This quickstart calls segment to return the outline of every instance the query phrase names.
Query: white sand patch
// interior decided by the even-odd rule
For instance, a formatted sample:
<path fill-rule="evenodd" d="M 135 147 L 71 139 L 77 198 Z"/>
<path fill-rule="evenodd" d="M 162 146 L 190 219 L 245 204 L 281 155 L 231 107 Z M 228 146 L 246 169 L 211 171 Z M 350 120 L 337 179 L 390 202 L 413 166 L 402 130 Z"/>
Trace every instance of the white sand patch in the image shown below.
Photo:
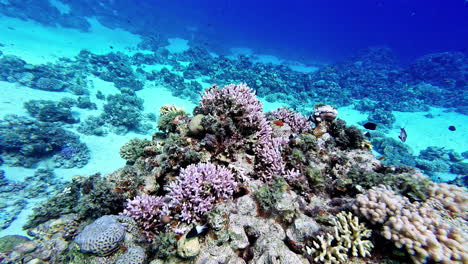
<path fill-rule="evenodd" d="M 263 110 L 265 113 L 268 112 L 275 110 L 281 107 L 288 107 L 287 104 L 280 102 L 269 102 L 264 99 L 265 98 L 258 97 L 263 106 Z"/>
<path fill-rule="evenodd" d="M 170 51 L 168 52 L 175 53 L 181 53 L 189 49 L 188 40 L 187 40 L 180 38 L 170 38 L 168 39 L 169 45 L 165 46 L 166 49 Z"/>
<path fill-rule="evenodd" d="M 410 113 L 406 112 L 393 112 L 396 118 L 395 128 L 390 131 L 389 136 L 397 138 L 400 132 L 400 127 L 404 127 L 407 132 L 408 136 L 406 143 L 408 145 L 414 150 L 416 155 L 422 150 L 426 149 L 429 146 L 443 147 L 447 149 L 452 149 L 456 152 L 461 153 L 468 150 L 468 116 L 453 112 L 445 112 L 447 109 L 439 108 L 432 108 L 427 112 L 414 112 Z M 456 127 L 456 131 L 451 131 L 447 128 L 452 125 Z M 426 117 L 427 114 L 432 114 L 433 118 Z"/>
<path fill-rule="evenodd" d="M 15 18 L 0 16 L 0 43 L 5 46 L 0 48 L 5 55 L 13 55 L 18 56 L 29 63 L 36 64 L 41 64 L 55 61 L 61 57 L 75 57 L 81 50 L 86 49 L 96 54 L 103 54 L 119 51 L 131 55 L 137 52 L 136 48 L 141 39 L 139 36 L 120 29 L 110 29 L 101 25 L 95 18 L 88 19 L 92 26 L 89 32 L 82 32 L 76 29 L 64 28 L 60 26 L 54 27 L 46 27 L 34 21 L 25 21 Z"/>
<path fill-rule="evenodd" d="M 50 4 L 58 9 L 61 14 L 69 14 L 71 10 L 70 6 L 60 1 L 56 0 L 49 0 Z"/>
<path fill-rule="evenodd" d="M 297 63 L 299 62 L 295 63 L 286 65 L 294 71 L 296 71 L 304 73 L 312 73 L 320 69 L 318 68 L 320 67 L 311 66 L 307 66 L 301 63 Z"/>
<path fill-rule="evenodd" d="M 340 107 L 336 110 L 338 110 L 338 118 L 345 120 L 347 125 L 349 126 L 354 125 L 362 129 L 364 128 L 357 123 L 363 120 L 366 120 L 367 116 L 367 114 L 362 113 L 358 110 L 354 109 L 352 105 L 344 107 Z"/>
<path fill-rule="evenodd" d="M 149 72 L 150 73 L 153 71 L 159 72 L 160 71 L 164 68 L 168 69 L 171 72 L 173 72 L 173 68 L 175 68 L 171 65 L 165 64 L 156 64 L 152 65 L 146 64 L 142 64 L 138 66 L 136 66 L 132 65 L 132 69 L 135 70 L 139 67 L 141 67 L 145 72 Z"/>
<path fill-rule="evenodd" d="M 414 151 L 413 155 L 419 155 L 420 151 L 425 149 L 429 146 L 443 147 L 447 149 L 452 149 L 459 153 L 468 151 L 468 117 L 459 113 L 453 112 L 445 112 L 447 109 L 439 108 L 432 108 L 427 112 L 403 112 L 393 111 L 396 121 L 393 128 L 386 135 L 399 141 L 400 127 L 404 127 L 408 135 L 407 141 L 405 143 Z M 355 125 L 361 129 L 364 130 L 358 122 L 367 120 L 367 114 L 360 113 L 359 111 L 352 108 L 352 106 L 338 108 L 338 117 L 346 121 L 348 125 Z M 452 125 L 456 127 L 456 131 L 451 131 L 447 128 Z M 425 116 L 429 114 L 433 114 L 433 119 Z"/>
<path fill-rule="evenodd" d="M 197 106 L 188 100 L 176 97 L 172 95 L 170 90 L 165 88 L 162 86 L 157 86 L 153 83 L 146 82 L 145 88 L 141 90 L 136 92 L 138 97 L 144 99 L 144 106 L 145 112 L 155 113 L 159 118 L 159 111 L 160 107 L 166 104 L 173 104 L 179 107 L 183 106 L 186 112 L 192 114 L 194 107 Z"/>
<path fill-rule="evenodd" d="M 256 54 L 252 49 L 245 47 L 237 47 L 229 49 L 230 53 L 227 57 L 231 59 L 235 59 L 239 56 L 243 55 L 251 58 L 253 62 L 264 63 L 270 63 L 274 65 L 283 65 L 288 67 L 292 70 L 304 73 L 311 73 L 317 71 L 320 67 L 311 66 L 307 66 L 301 62 L 295 61 L 290 61 L 279 58 L 277 56 L 268 54 Z"/>
<path fill-rule="evenodd" d="M 3 230 L 0 230 L 0 237 L 2 237 L 8 235 L 19 235 L 27 237 L 29 237 L 26 232 L 22 228 L 26 223 L 28 219 L 28 218 L 32 213 L 32 209 L 44 199 L 27 199 L 27 203 L 28 202 L 26 206 L 20 213 L 12 223 L 9 227 Z"/>

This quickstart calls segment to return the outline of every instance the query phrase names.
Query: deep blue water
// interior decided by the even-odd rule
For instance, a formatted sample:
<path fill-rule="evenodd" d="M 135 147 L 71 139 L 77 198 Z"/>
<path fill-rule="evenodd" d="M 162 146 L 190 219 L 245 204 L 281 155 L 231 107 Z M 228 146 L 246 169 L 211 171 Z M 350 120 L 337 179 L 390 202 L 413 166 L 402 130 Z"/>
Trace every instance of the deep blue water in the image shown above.
<path fill-rule="evenodd" d="M 166 23 L 162 31 L 184 33 L 189 25 L 197 27 L 202 38 L 208 45 L 221 49 L 237 46 L 248 46 L 262 52 L 282 55 L 283 57 L 296 59 L 334 61 L 369 46 L 389 46 L 406 62 L 424 54 L 450 50 L 466 50 L 468 46 L 468 2 L 461 0 L 444 1 L 440 0 L 393 0 L 364 0 L 360 1 L 330 0 L 307 1 L 301 0 L 279 1 L 274 0 L 238 1 L 229 0 L 217 1 L 210 0 L 202 1 L 145 1 L 151 9 L 137 15 L 147 15 L 154 16 L 155 21 Z M 127 7 L 134 9 L 133 2 Z"/>

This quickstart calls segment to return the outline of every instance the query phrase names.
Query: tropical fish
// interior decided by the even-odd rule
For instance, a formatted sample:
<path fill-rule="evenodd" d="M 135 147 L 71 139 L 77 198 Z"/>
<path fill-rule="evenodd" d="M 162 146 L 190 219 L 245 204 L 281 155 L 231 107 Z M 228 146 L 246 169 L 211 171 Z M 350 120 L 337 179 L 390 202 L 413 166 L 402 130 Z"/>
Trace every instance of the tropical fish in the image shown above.
<path fill-rule="evenodd" d="M 400 131 L 400 135 L 398 136 L 402 142 L 405 142 L 407 138 L 407 133 L 405 129 L 403 128 L 401 128 Z"/>
<path fill-rule="evenodd" d="M 282 127 L 284 124 L 285 123 L 281 120 L 280 120 L 273 121 L 274 124 L 280 127 Z"/>
<path fill-rule="evenodd" d="M 198 225 L 194 226 L 187 234 L 186 237 L 187 239 L 199 236 L 205 234 L 208 230 L 208 225 L 206 224 L 202 226 Z"/>
<path fill-rule="evenodd" d="M 368 122 L 364 124 L 363 127 L 370 130 L 375 130 L 377 128 L 377 124 L 370 122 Z"/>
<path fill-rule="evenodd" d="M 452 125 L 447 128 L 451 131 L 456 131 L 456 127 Z"/>

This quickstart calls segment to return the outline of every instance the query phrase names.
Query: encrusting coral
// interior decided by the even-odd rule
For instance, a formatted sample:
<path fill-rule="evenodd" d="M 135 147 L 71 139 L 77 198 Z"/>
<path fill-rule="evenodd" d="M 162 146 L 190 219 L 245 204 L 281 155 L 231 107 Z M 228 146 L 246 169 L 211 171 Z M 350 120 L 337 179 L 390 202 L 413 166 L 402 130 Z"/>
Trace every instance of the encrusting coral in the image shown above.
<path fill-rule="evenodd" d="M 319 242 L 313 241 L 313 248 L 307 247 L 307 253 L 314 256 L 314 261 L 318 261 L 331 264 L 346 263 L 348 258 L 348 251 L 353 256 L 357 257 L 358 256 L 364 257 L 369 256 L 373 246 L 372 242 L 364 239 L 371 237 L 371 230 L 366 228 L 363 223 L 359 223 L 358 218 L 350 213 L 340 212 L 336 217 L 332 219 L 333 226 L 333 230 L 332 234 L 326 232 L 326 236 L 320 235 L 317 238 Z"/>

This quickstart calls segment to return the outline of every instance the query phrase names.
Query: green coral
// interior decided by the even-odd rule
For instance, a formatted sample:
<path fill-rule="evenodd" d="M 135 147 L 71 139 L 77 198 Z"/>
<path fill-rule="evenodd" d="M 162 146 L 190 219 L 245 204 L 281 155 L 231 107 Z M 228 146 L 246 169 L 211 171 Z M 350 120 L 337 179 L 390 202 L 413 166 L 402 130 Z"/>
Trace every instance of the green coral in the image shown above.
<path fill-rule="evenodd" d="M 17 245 L 26 242 L 30 241 L 30 239 L 26 237 L 17 235 L 8 235 L 0 238 L 0 252 L 9 251 L 10 251 Z"/>
<path fill-rule="evenodd" d="M 364 141 L 366 140 L 361 130 L 354 126 L 346 126 L 346 122 L 338 118 L 333 124 L 330 134 L 334 137 L 337 146 L 344 149 L 357 149 L 362 148 Z"/>
<path fill-rule="evenodd" d="M 259 203 L 262 210 L 267 211 L 271 210 L 277 202 L 281 200 L 282 196 L 286 189 L 287 185 L 286 181 L 283 178 L 277 177 L 271 184 L 265 185 L 258 189 L 255 196 Z"/>
<path fill-rule="evenodd" d="M 174 133 L 170 133 L 164 145 L 163 150 L 164 156 L 163 161 L 165 162 L 160 165 L 166 172 L 173 171 L 177 171 L 181 168 L 185 167 L 191 164 L 200 162 L 203 153 L 195 150 L 191 148 L 191 144 L 183 137 L 179 135 Z"/>
<path fill-rule="evenodd" d="M 160 115 L 160 117 L 157 123 L 159 131 L 170 132 L 176 132 L 177 124 L 173 121 L 179 116 L 185 117 L 189 115 L 186 112 L 182 110 L 177 110 L 179 111 L 170 111 L 166 113 Z"/>
<path fill-rule="evenodd" d="M 357 217 L 352 215 L 350 212 L 341 212 L 332 220 L 333 226 L 333 234 L 327 233 L 326 236 L 318 235 L 318 241 L 313 241 L 312 247 L 306 247 L 307 253 L 314 257 L 314 261 L 318 262 L 335 264 L 344 263 L 348 263 L 348 253 L 355 257 L 368 257 L 373 247 L 373 245 L 371 241 L 365 239 L 371 237 L 371 230 L 366 228 L 364 224 L 360 223 Z"/>
<path fill-rule="evenodd" d="M 63 191 L 33 209 L 33 213 L 29 218 L 23 229 L 29 229 L 35 227 L 51 219 L 59 218 L 62 214 L 77 213 L 80 219 L 94 219 L 107 214 L 117 214 L 123 210 L 125 202 L 125 197 L 121 194 L 114 192 L 113 188 L 107 181 L 98 174 L 88 177 L 76 177 L 65 187 Z"/>
<path fill-rule="evenodd" d="M 309 167 L 307 169 L 306 167 L 304 174 L 308 180 L 309 181 L 309 185 L 315 187 L 323 187 L 325 180 L 324 176 L 322 174 L 321 170 L 317 168 Z"/>
<path fill-rule="evenodd" d="M 347 177 L 353 181 L 350 183 L 359 189 L 369 189 L 375 186 L 384 185 L 389 186 L 399 194 L 403 195 L 414 201 L 418 201 L 425 200 L 427 197 L 428 189 L 430 185 L 431 181 L 429 178 L 416 175 L 414 169 L 407 167 L 402 167 L 392 168 L 383 166 L 379 172 L 371 171 L 364 171 L 357 169 L 351 169 L 347 176 Z"/>
<path fill-rule="evenodd" d="M 176 235 L 175 233 L 161 233 L 156 236 L 155 236 L 152 244 L 152 248 L 154 249 L 156 257 L 164 259 L 169 257 L 170 256 L 174 256 L 176 253 L 176 246 L 177 242 Z"/>
<path fill-rule="evenodd" d="M 145 139 L 143 140 L 136 138 L 134 138 L 122 146 L 120 150 L 120 156 L 127 161 L 128 164 L 134 164 L 137 159 L 143 156 L 144 151 L 145 147 L 149 146 L 151 145 L 151 141 Z"/>

